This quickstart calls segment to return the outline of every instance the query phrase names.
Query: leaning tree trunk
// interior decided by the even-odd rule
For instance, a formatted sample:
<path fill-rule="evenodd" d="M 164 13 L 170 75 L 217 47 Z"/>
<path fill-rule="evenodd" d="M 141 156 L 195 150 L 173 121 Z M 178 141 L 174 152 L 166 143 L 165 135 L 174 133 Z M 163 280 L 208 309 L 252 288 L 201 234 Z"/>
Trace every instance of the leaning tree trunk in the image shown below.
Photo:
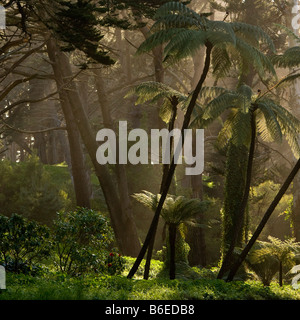
<path fill-rule="evenodd" d="M 153 234 L 153 236 L 149 244 L 146 260 L 144 272 L 144 279 L 147 280 L 149 276 L 151 261 L 152 254 L 155 241 L 155 234 Z M 168 129 L 170 133 L 174 128 L 175 122 L 177 115 L 177 111 L 178 101 L 177 97 L 173 96 L 171 101 L 172 105 L 172 117 L 169 123 Z M 160 194 L 162 193 L 165 185 L 168 174 L 169 166 L 168 164 L 163 164 L 163 170 L 161 183 L 160 190 Z M 171 137 L 170 140 L 170 147 L 171 145 L 170 151 L 172 154 L 173 137 Z"/>
<path fill-rule="evenodd" d="M 161 195 L 160 200 L 157 207 L 151 224 L 149 229 L 145 240 L 140 252 L 136 260 L 127 277 L 132 278 L 139 266 L 144 256 L 151 241 L 152 237 L 155 237 L 159 220 L 160 215 L 163 205 L 168 193 L 173 177 L 176 167 L 173 155 L 172 163 L 170 165 L 167 178 L 163 189 Z M 201 90 L 205 80 L 208 74 L 210 65 L 211 57 L 211 52 L 213 47 L 211 43 L 206 43 L 206 54 L 204 67 L 203 72 L 195 90 L 194 91 L 186 112 L 185 115 L 181 131 L 182 136 L 184 137 L 184 130 L 188 128 L 193 110 L 197 100 L 199 94 Z M 182 141 L 184 144 L 184 139 Z"/>
<path fill-rule="evenodd" d="M 131 213 L 125 210 L 120 201 L 120 199 L 113 180 L 106 166 L 97 163 L 96 154 L 98 147 L 96 140 L 96 136 L 93 131 L 90 124 L 84 107 L 81 100 L 75 84 L 72 80 L 73 75 L 68 57 L 62 52 L 58 48 L 54 39 L 52 39 L 47 43 L 54 55 L 50 57 L 53 66 L 57 65 L 57 72 L 61 72 L 61 76 L 64 80 L 64 88 L 57 88 L 60 90 L 64 89 L 66 95 L 71 107 L 71 112 L 74 116 L 75 122 L 80 132 L 81 137 L 92 162 L 98 179 L 101 186 L 110 215 L 112 227 L 113 227 L 118 245 L 120 250 L 123 254 L 136 257 L 140 249 L 140 245 L 137 233 L 136 226 Z"/>
<path fill-rule="evenodd" d="M 300 159 L 299 159 L 289 175 L 278 192 L 276 196 L 264 215 L 261 221 L 248 243 L 243 250 L 231 268 L 226 281 L 232 281 L 236 273 L 241 265 L 244 261 L 247 255 L 253 246 L 255 242 L 258 238 L 269 219 L 278 204 L 282 198 L 292 182 L 298 172 L 300 168 Z"/>

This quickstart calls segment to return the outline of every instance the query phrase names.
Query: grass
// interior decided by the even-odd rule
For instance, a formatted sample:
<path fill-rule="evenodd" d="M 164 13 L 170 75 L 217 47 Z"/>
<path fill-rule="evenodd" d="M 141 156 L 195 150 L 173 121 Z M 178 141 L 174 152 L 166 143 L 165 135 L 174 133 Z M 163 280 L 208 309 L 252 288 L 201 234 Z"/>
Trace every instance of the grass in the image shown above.
<path fill-rule="evenodd" d="M 123 274 L 118 276 L 100 275 L 95 275 L 91 274 L 84 277 L 70 277 L 54 272 L 50 272 L 43 275 L 34 277 L 20 274 L 7 273 L 6 289 L 0 295 L 0 300 L 300 300 L 300 290 L 294 290 L 289 284 L 281 287 L 275 282 L 268 287 L 264 287 L 260 282 L 254 281 L 235 281 L 227 283 L 222 280 L 215 280 L 214 272 L 205 269 L 201 270 L 196 268 L 190 269 L 188 274 L 183 266 L 179 266 L 178 279 L 172 281 L 168 279 L 161 262 L 153 260 L 151 272 L 149 280 L 142 280 L 143 266 L 140 267 L 134 279 L 127 279 L 126 275 L 134 260 L 131 258 L 126 258 L 126 268 Z"/>

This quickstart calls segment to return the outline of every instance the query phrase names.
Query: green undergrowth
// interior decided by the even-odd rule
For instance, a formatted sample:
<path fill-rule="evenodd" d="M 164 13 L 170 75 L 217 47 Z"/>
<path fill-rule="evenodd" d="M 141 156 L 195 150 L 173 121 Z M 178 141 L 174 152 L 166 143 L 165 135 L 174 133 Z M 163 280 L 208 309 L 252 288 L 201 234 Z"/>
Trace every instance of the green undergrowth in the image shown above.
<path fill-rule="evenodd" d="M 291 285 L 286 285 L 281 287 L 275 282 L 267 287 L 256 281 L 235 281 L 228 283 L 222 280 L 215 279 L 216 272 L 214 270 L 190 268 L 179 265 L 177 269 L 177 280 L 168 280 L 166 270 L 165 272 L 163 262 L 152 260 L 149 280 L 142 280 L 144 261 L 133 279 L 127 279 L 126 275 L 133 263 L 134 259 L 130 258 L 126 258 L 126 268 L 122 274 L 117 276 L 101 275 L 89 274 L 83 277 L 69 277 L 59 273 L 49 272 L 42 275 L 33 277 L 28 275 L 7 273 L 6 290 L 2 290 L 0 294 L 0 300 L 280 300 L 300 300 L 300 290 L 293 289 Z"/>

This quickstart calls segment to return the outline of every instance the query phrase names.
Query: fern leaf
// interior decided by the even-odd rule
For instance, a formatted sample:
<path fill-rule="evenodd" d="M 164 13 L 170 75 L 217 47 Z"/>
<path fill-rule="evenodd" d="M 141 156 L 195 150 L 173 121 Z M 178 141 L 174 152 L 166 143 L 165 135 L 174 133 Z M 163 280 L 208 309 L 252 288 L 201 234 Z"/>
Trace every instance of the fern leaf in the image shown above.
<path fill-rule="evenodd" d="M 281 128 L 277 119 L 277 117 L 270 106 L 269 106 L 262 102 L 258 106 L 264 115 L 265 120 L 269 133 L 272 138 L 272 140 L 278 142 L 282 142 L 282 133 Z"/>

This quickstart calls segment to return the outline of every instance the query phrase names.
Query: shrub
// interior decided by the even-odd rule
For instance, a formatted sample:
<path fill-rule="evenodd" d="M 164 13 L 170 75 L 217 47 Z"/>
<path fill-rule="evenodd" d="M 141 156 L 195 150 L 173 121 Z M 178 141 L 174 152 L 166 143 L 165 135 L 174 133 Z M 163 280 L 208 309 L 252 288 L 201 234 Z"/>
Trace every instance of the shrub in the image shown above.
<path fill-rule="evenodd" d="M 103 270 L 107 252 L 108 245 L 113 241 L 112 230 L 106 218 L 98 212 L 90 209 L 82 208 L 78 208 L 75 211 L 61 212 L 57 214 L 57 219 L 54 221 L 53 236 L 55 256 L 55 263 L 59 270 L 71 275 L 82 274 L 91 271 L 99 271 Z"/>
<path fill-rule="evenodd" d="M 49 229 L 45 226 L 41 225 L 34 221 L 30 221 L 21 215 L 14 214 L 9 218 L 5 216 L 0 216 L 0 260 L 7 270 L 14 272 L 31 273 L 37 270 L 37 266 L 34 265 L 35 262 L 39 262 L 44 258 L 48 256 L 50 252 L 51 246 Z"/>
<path fill-rule="evenodd" d="M 115 250 L 111 250 L 111 251 L 108 255 L 106 261 L 107 272 L 112 275 L 121 274 L 121 273 L 125 268 L 125 261 L 123 257 Z"/>
<path fill-rule="evenodd" d="M 0 214 L 8 216 L 15 212 L 22 215 L 27 218 L 36 220 L 41 223 L 50 225 L 55 217 L 55 213 L 63 208 L 65 200 L 58 189 L 50 179 L 42 164 L 37 157 L 33 156 L 26 161 L 18 163 L 14 163 L 7 161 L 0 161 Z"/>

